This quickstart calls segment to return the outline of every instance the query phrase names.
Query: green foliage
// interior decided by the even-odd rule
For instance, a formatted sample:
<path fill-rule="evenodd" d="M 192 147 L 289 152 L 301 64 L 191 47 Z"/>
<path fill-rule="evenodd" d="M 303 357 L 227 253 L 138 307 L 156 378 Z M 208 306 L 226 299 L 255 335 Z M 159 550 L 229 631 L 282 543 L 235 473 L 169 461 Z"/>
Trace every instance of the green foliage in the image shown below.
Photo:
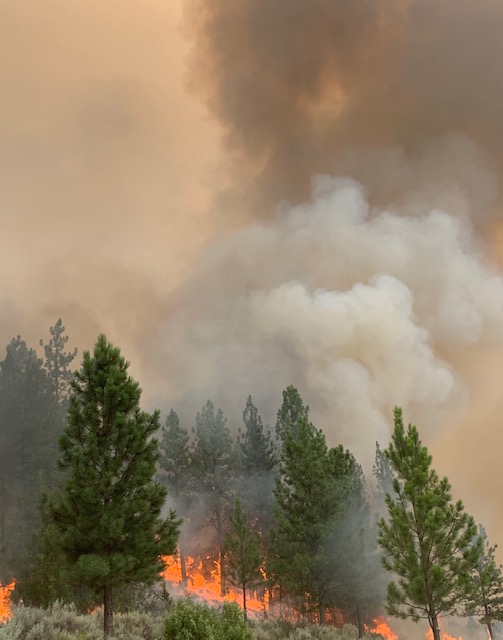
<path fill-rule="evenodd" d="M 57 401 L 52 391 L 49 377 L 36 353 L 18 336 L 8 344 L 5 358 L 0 364 L 0 431 L 2 435 L 2 446 L 0 450 L 0 580 L 6 582 L 13 576 L 19 577 L 25 569 L 31 556 L 33 531 L 40 525 L 38 506 L 42 487 L 53 483 L 56 472 L 57 438 L 62 427 L 57 410 Z"/>
<path fill-rule="evenodd" d="M 65 347 L 69 339 L 65 333 L 65 329 L 60 318 L 55 325 L 50 327 L 50 341 L 45 344 L 41 338 L 39 344 L 43 347 L 45 359 L 44 366 L 49 378 L 52 388 L 53 393 L 61 403 L 64 400 L 72 377 L 72 373 L 69 366 L 73 361 L 77 354 L 77 348 L 70 352 L 65 352 Z"/>
<path fill-rule="evenodd" d="M 304 404 L 298 391 L 294 386 L 290 385 L 282 392 L 283 401 L 281 406 L 277 413 L 277 419 L 275 429 L 278 440 L 282 443 L 285 439 L 287 433 L 291 432 L 295 432 L 301 421 L 309 421 L 309 406 Z"/>
<path fill-rule="evenodd" d="M 167 491 L 154 480 L 158 455 L 157 441 L 153 437 L 159 426 L 159 412 L 151 415 L 139 409 L 141 391 L 138 384 L 128 374 L 129 365 L 121 355 L 119 349 L 112 346 L 102 334 L 96 343 L 93 355 L 85 351 L 82 366 L 72 381 L 67 427 L 60 441 L 62 454 L 61 465 L 68 473 L 64 491 L 52 501 L 53 521 L 59 530 L 61 546 L 80 581 L 96 590 L 104 589 L 105 619 L 110 611 L 109 598 L 113 587 L 138 582 L 148 583 L 156 580 L 163 565 L 161 556 L 171 554 L 176 546 L 179 524 L 173 511 L 166 520 L 159 517 Z"/>
<path fill-rule="evenodd" d="M 221 610 L 213 609 L 207 605 L 199 603 L 186 599 L 178 601 L 169 611 L 166 617 L 164 629 L 164 639 L 169 640 L 251 640 L 252 636 L 251 631 L 246 624 L 238 606 L 234 603 L 224 603 Z"/>
<path fill-rule="evenodd" d="M 241 504 L 240 500 L 236 499 L 234 510 L 231 516 L 231 531 L 226 535 L 225 549 L 229 580 L 243 591 L 243 608 L 246 616 L 246 590 L 259 584 L 263 579 L 260 569 L 262 564 L 262 557 L 260 545 L 260 538 L 257 532 L 249 527 L 247 515 Z"/>
<path fill-rule="evenodd" d="M 341 447 L 328 449 L 323 433 L 308 422 L 305 417 L 301 417 L 296 428 L 285 432 L 284 445 L 280 465 L 280 472 L 276 487 L 276 527 L 273 533 L 272 548 L 273 554 L 268 566 L 268 573 L 273 575 L 284 591 L 299 598 L 297 605 L 302 610 L 318 612 L 322 621 L 325 607 L 330 604 L 335 567 L 328 561 L 327 544 L 338 520 L 344 515 L 346 498 L 354 484 L 355 461 L 352 455 Z"/>
<path fill-rule="evenodd" d="M 495 556 L 496 546 L 490 547 L 484 527 L 479 526 L 479 537 L 483 545 L 483 552 L 476 566 L 471 573 L 472 589 L 466 607 L 467 615 L 476 617 L 480 623 L 487 626 L 491 638 L 493 638 L 493 623 L 497 621 L 503 621 L 503 582 L 502 567 L 496 563 Z"/>
<path fill-rule="evenodd" d="M 47 609 L 41 608 L 19 606 L 15 609 L 12 619 L 6 624 L 0 627 L 0 640 L 103 640 L 103 633 L 101 621 L 98 615 L 83 615 L 78 613 L 74 605 L 67 605 L 57 602 Z M 116 615 L 114 635 L 110 640 L 158 640 L 162 637 L 163 619 L 138 612 Z"/>
<path fill-rule="evenodd" d="M 189 486 L 191 458 L 189 444 L 189 434 L 187 429 L 181 426 L 178 416 L 174 410 L 171 410 L 166 419 L 165 424 L 162 428 L 161 440 L 159 444 L 160 455 L 159 460 L 159 467 L 163 473 L 162 479 L 169 488 L 171 495 L 178 501 L 187 494 Z"/>
<path fill-rule="evenodd" d="M 394 499 L 389 493 L 386 497 L 389 521 L 382 519 L 379 524 L 379 543 L 384 551 L 383 562 L 385 568 L 395 574 L 396 579 L 388 584 L 387 609 L 390 614 L 412 619 L 427 618 L 435 638 L 439 638 L 438 623 L 439 614 L 450 614 L 455 612 L 465 600 L 471 589 L 470 575 L 477 565 L 481 551 L 481 545 L 473 542 L 477 531 L 473 518 L 466 514 L 462 502 L 452 503 L 448 478 L 440 479 L 431 466 L 431 458 L 426 447 L 422 446 L 416 426 L 410 424 L 405 432 L 401 409 L 394 410 L 395 426 L 392 438 L 387 454 L 396 475 L 393 481 Z"/>
<path fill-rule="evenodd" d="M 239 447 L 244 470 L 248 474 L 256 474 L 270 471 L 276 466 L 276 459 L 274 453 L 274 448 L 269 431 L 265 431 L 260 415 L 257 409 L 253 403 L 251 396 L 248 396 L 246 406 L 243 412 L 243 421 L 245 425 L 245 430 L 240 435 L 238 442 Z"/>
<path fill-rule="evenodd" d="M 385 512 L 385 498 L 386 494 L 393 495 L 393 485 L 394 473 L 390 461 L 385 452 L 380 447 L 379 443 L 376 441 L 375 461 L 372 469 L 372 473 L 376 480 L 376 489 L 375 494 L 377 511 L 381 514 Z"/>

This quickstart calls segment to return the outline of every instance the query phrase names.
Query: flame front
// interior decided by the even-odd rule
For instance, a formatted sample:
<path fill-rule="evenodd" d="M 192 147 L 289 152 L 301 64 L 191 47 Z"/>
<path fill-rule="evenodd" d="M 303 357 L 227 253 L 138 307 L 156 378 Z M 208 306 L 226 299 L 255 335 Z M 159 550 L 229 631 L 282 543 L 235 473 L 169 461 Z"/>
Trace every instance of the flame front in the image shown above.
<path fill-rule="evenodd" d="M 4 587 L 0 582 L 0 623 L 5 623 L 10 619 L 12 615 L 10 605 L 10 593 L 14 590 L 15 586 L 15 580 L 13 580 Z"/>
<path fill-rule="evenodd" d="M 181 563 L 178 556 L 169 556 L 164 558 L 167 564 L 166 568 L 161 575 L 180 595 L 191 595 L 212 604 L 218 604 L 226 601 L 235 602 L 242 607 L 242 594 L 240 590 L 228 587 L 224 596 L 221 595 L 220 584 L 220 568 L 218 563 L 207 558 L 206 563 L 213 567 L 208 571 L 203 571 L 203 561 L 187 556 L 186 563 L 187 580 L 185 585 L 182 579 Z M 247 594 L 246 605 L 248 612 L 261 613 L 267 608 L 266 593 L 263 600 L 258 598 L 256 594 Z"/>
<path fill-rule="evenodd" d="M 380 635 L 387 640 L 398 640 L 398 635 L 393 632 L 390 628 L 386 619 L 382 618 L 376 618 L 372 621 L 374 622 L 374 627 L 368 629 L 369 633 L 375 635 L 379 634 Z"/>

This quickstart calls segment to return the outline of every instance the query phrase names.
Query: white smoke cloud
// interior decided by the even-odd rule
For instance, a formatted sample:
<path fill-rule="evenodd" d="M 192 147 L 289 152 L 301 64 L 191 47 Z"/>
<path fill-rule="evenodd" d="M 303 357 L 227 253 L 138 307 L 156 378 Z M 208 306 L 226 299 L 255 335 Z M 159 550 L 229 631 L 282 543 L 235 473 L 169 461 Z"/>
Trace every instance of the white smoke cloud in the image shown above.
<path fill-rule="evenodd" d="M 163 354 L 167 377 L 179 407 L 188 408 L 210 396 L 239 414 L 249 392 L 271 421 L 281 399 L 281 390 L 289 384 L 297 385 L 305 401 L 313 407 L 312 418 L 326 432 L 332 445 L 341 442 L 350 447 L 367 468 L 371 465 L 375 440 L 387 442 L 392 406 L 402 405 L 409 419 L 421 422 L 421 432 L 429 437 L 439 427 L 460 418 L 466 397 L 463 381 L 437 347 L 446 343 L 460 350 L 485 340 L 502 338 L 503 316 L 503 276 L 485 260 L 482 242 L 466 220 L 440 210 L 426 211 L 421 215 L 403 218 L 398 212 L 374 210 L 368 205 L 362 185 L 352 180 L 320 176 L 313 181 L 311 201 L 285 212 L 275 220 L 257 223 L 218 240 L 208 250 L 188 284 L 180 291 L 176 308 L 164 330 L 168 353 Z"/>

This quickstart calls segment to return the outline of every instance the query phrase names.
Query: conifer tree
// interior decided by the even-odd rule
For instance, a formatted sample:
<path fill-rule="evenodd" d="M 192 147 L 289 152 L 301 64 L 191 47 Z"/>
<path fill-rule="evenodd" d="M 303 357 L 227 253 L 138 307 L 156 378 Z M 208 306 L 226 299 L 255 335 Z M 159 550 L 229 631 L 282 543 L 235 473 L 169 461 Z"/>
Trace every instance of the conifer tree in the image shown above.
<path fill-rule="evenodd" d="M 56 419 L 57 407 L 48 376 L 38 355 L 18 336 L 8 344 L 5 358 L 0 364 L 0 431 L 2 445 L 0 449 L 0 581 L 8 580 L 14 576 L 19 577 L 25 570 L 31 551 L 33 533 L 40 524 L 39 505 L 42 483 L 49 485 L 56 471 L 57 441 L 60 426 Z"/>
<path fill-rule="evenodd" d="M 279 440 L 280 446 L 289 432 L 296 430 L 301 420 L 309 420 L 309 406 L 304 404 L 298 390 L 293 385 L 289 385 L 282 393 L 283 401 L 281 406 L 277 413 L 276 429 L 276 436 Z"/>
<path fill-rule="evenodd" d="M 240 432 L 238 443 L 243 463 L 244 470 L 248 474 L 256 474 L 270 471 L 276 466 L 276 458 L 274 452 L 274 447 L 271 439 L 270 432 L 265 430 L 260 416 L 257 409 L 253 403 L 251 396 L 248 396 L 246 406 L 243 412 L 243 420 L 245 427 L 244 432 Z"/>
<path fill-rule="evenodd" d="M 384 552 L 383 561 L 385 567 L 397 577 L 387 585 L 387 609 L 390 614 L 415 620 L 426 618 L 431 628 L 434 640 L 440 640 L 439 621 L 440 614 L 449 615 L 459 610 L 470 593 L 471 585 L 470 576 L 477 565 L 481 552 L 481 543 L 473 543 L 477 530 L 472 517 L 465 513 L 462 501 L 452 502 L 448 479 L 439 477 L 431 467 L 432 458 L 426 447 L 422 446 L 416 426 L 408 424 L 407 432 L 404 427 L 401 408 L 394 408 L 394 430 L 391 442 L 386 452 L 396 475 L 393 481 L 394 498 L 388 493 L 386 500 L 389 515 L 388 520 L 381 519 L 379 526 L 379 543 Z"/>
<path fill-rule="evenodd" d="M 334 575 L 328 559 L 327 542 L 330 538 L 337 520 L 344 511 L 344 498 L 347 494 L 351 475 L 354 470 L 354 457 L 341 447 L 328 449 L 324 434 L 313 426 L 305 417 L 301 417 L 295 429 L 286 432 L 275 493 L 276 499 L 276 524 L 272 538 L 272 554 L 267 571 L 274 576 L 282 591 L 290 594 L 298 600 L 298 606 L 306 613 L 317 613 L 320 621 L 324 621 L 325 609 L 331 603 Z"/>
<path fill-rule="evenodd" d="M 162 556 L 172 554 L 176 547 L 179 524 L 173 511 L 167 519 L 160 518 L 167 490 L 154 481 L 159 446 L 153 436 L 159 427 L 159 412 L 149 414 L 140 410 L 141 388 L 128 374 L 129 363 L 121 356 L 119 348 L 112 346 L 102 334 L 96 342 L 93 354 L 85 351 L 81 368 L 72 379 L 67 428 L 60 439 L 62 469 L 67 469 L 67 479 L 64 490 L 52 500 L 52 516 L 59 531 L 62 548 L 72 565 L 77 579 L 102 594 L 104 609 L 104 635 L 113 634 L 113 593 L 115 588 L 134 583 L 150 583 L 156 580 L 164 566 Z"/>
<path fill-rule="evenodd" d="M 503 582 L 502 567 L 496 563 L 495 556 L 496 545 L 490 547 L 484 527 L 479 526 L 479 537 L 482 541 L 483 547 L 483 552 L 476 566 L 471 575 L 473 589 L 467 604 L 466 611 L 467 615 L 476 616 L 481 624 L 486 624 L 490 639 L 494 640 L 494 621 L 503 621 Z"/>
<path fill-rule="evenodd" d="M 161 471 L 160 481 L 164 483 L 175 500 L 177 513 L 185 517 L 185 513 L 188 507 L 192 476 L 191 463 L 191 454 L 189 444 L 190 437 L 187 429 L 181 425 L 177 413 L 171 409 L 162 428 L 159 446 L 160 452 L 159 467 Z M 185 556 L 181 540 L 179 540 L 178 548 L 181 568 L 182 582 L 186 583 L 187 578 Z"/>
<path fill-rule="evenodd" d="M 44 360 L 44 367 L 47 372 L 54 393 L 60 403 L 63 401 L 69 388 L 69 383 L 72 377 L 72 373 L 69 367 L 78 353 L 76 348 L 69 352 L 65 352 L 65 347 L 69 339 L 65 332 L 65 328 L 62 323 L 62 319 L 58 319 L 54 326 L 51 326 L 49 330 L 51 338 L 47 344 L 41 338 L 39 344 L 43 347 L 45 359 Z"/>
<path fill-rule="evenodd" d="M 231 492 L 231 481 L 234 471 L 235 456 L 233 443 L 226 419 L 221 409 L 216 410 L 214 405 L 209 399 L 196 416 L 196 424 L 195 428 L 196 440 L 192 458 L 192 469 L 197 482 L 201 489 L 201 493 L 205 504 L 208 520 L 214 528 L 216 532 L 221 581 L 221 594 L 225 594 L 224 548 L 225 528 L 228 515 Z"/>
<path fill-rule="evenodd" d="M 386 494 L 393 494 L 393 481 L 394 473 L 389 459 L 386 455 L 385 451 L 381 449 L 380 444 L 376 441 L 375 461 L 372 470 L 372 472 L 376 480 L 376 490 L 375 495 L 378 512 L 385 511 L 385 498 Z"/>
<path fill-rule="evenodd" d="M 247 589 L 255 587 L 264 580 L 260 571 L 262 562 L 260 539 L 259 534 L 249 527 L 247 512 L 237 498 L 235 504 L 233 512 L 230 518 L 231 529 L 226 538 L 225 548 L 229 580 L 236 586 L 242 590 L 244 618 L 247 619 Z"/>

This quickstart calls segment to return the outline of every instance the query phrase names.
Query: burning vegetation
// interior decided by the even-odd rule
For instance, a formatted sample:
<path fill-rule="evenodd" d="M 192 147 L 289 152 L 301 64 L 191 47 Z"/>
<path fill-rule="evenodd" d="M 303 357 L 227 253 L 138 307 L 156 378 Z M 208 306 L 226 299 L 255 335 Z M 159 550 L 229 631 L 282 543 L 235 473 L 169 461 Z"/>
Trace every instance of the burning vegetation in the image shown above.
<path fill-rule="evenodd" d="M 10 593 L 14 590 L 16 583 L 14 579 L 11 582 L 4 586 L 0 583 L 0 623 L 5 623 L 10 619 L 12 615 L 10 599 Z"/>

